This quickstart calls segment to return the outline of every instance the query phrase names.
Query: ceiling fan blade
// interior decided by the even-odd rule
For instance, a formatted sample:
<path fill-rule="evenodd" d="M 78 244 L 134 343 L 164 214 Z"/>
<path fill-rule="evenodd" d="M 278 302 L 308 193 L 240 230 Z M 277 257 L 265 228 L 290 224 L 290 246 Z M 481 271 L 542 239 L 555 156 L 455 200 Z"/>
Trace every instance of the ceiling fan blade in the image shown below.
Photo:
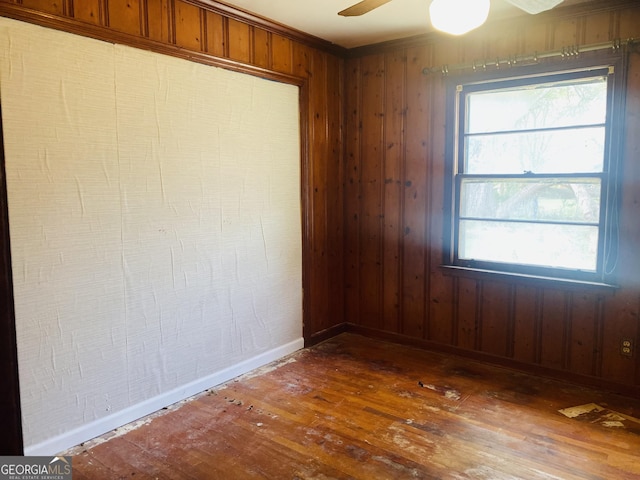
<path fill-rule="evenodd" d="M 391 1 L 392 0 L 363 0 L 358 3 L 351 6 L 339 12 L 338 11 L 338 15 L 345 16 L 358 16 L 362 15 L 383 5 Z"/>
<path fill-rule="evenodd" d="M 565 0 L 507 0 L 508 2 L 530 14 L 536 14 L 553 8 Z"/>

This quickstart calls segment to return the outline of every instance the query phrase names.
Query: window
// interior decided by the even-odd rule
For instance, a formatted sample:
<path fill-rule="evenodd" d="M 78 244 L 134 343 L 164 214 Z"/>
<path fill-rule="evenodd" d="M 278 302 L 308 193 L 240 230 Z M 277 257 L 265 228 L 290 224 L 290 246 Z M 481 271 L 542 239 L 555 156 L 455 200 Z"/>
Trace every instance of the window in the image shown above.
<path fill-rule="evenodd" d="M 451 99 L 456 108 L 450 125 L 451 155 L 451 237 L 448 264 L 459 267 L 603 283 L 609 283 L 615 261 L 616 240 L 617 196 L 612 127 L 614 96 L 620 88 L 614 88 L 614 66 L 605 65 L 601 67 L 455 84 Z"/>

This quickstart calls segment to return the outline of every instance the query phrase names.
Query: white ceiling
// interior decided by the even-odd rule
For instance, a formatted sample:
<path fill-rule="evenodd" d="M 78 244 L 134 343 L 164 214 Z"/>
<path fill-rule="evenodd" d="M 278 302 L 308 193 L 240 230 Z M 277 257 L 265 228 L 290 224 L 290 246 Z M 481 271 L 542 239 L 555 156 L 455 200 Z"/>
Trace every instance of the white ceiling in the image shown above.
<path fill-rule="evenodd" d="M 223 0 L 224 3 L 295 29 L 323 39 L 346 48 L 352 48 L 431 32 L 428 9 L 431 0 L 394 0 L 364 15 L 357 17 L 339 17 L 338 12 L 358 2 L 358 0 Z M 527 14 L 503 0 L 491 0 L 490 18 Z M 591 0 L 565 0 L 562 5 L 585 3 Z"/>

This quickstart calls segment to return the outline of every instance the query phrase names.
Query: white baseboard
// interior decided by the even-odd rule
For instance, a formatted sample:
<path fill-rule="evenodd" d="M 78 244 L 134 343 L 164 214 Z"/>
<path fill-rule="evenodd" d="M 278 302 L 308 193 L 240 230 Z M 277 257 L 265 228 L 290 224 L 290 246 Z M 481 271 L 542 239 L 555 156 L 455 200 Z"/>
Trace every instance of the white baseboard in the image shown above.
<path fill-rule="evenodd" d="M 89 423 L 39 443 L 25 447 L 24 454 L 28 456 L 50 456 L 71 448 L 171 405 L 260 367 L 277 360 L 304 347 L 303 337 L 289 343 L 273 349 L 185 385 L 159 395 L 98 420 Z"/>

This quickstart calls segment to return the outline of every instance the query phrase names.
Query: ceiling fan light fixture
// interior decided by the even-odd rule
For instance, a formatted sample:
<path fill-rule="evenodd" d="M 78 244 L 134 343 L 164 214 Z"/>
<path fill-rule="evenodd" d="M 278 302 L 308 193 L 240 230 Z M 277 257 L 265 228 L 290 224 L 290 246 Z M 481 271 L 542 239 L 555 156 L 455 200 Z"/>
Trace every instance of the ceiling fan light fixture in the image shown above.
<path fill-rule="evenodd" d="M 563 2 L 565 0 L 507 0 L 508 2 L 530 14 L 537 14 L 544 11 L 551 9 Z"/>
<path fill-rule="evenodd" d="M 435 29 L 454 35 L 461 35 L 470 31 L 482 25 L 487 19 L 490 8 L 490 0 L 433 0 L 429 8 L 431 23 Z"/>

